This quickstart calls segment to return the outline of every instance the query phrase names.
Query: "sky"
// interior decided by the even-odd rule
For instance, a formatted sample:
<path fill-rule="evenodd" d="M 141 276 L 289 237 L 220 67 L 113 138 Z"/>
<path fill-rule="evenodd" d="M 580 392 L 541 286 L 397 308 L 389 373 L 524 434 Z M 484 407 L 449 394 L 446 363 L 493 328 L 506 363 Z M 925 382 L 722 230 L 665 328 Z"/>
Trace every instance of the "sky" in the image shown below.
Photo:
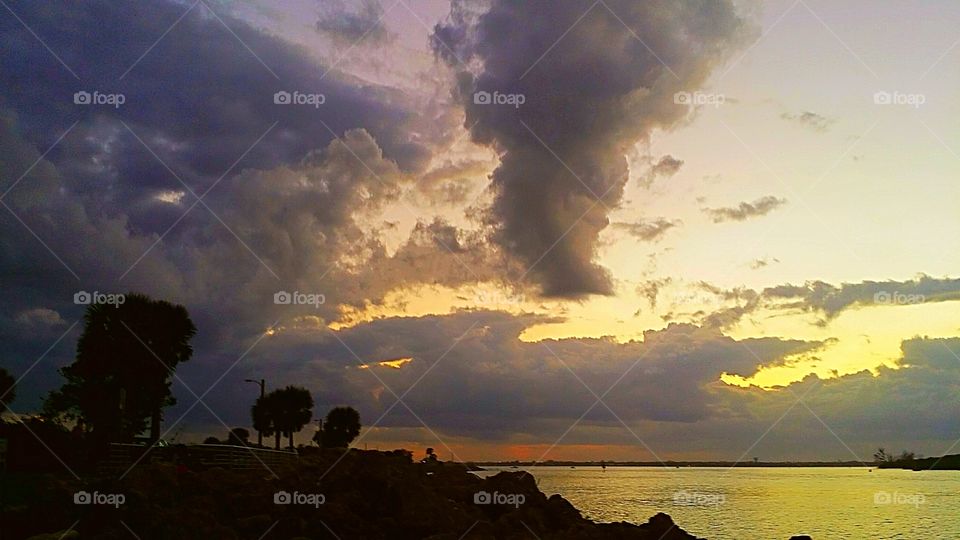
<path fill-rule="evenodd" d="M 179 367 L 173 388 L 179 403 L 165 411 L 164 438 L 193 442 L 246 424 L 258 389 L 244 379 L 266 379 L 268 389 L 295 383 L 311 389 L 319 415 L 340 404 L 357 407 L 365 426 L 358 447 L 436 449 L 443 459 L 772 460 L 869 460 L 877 446 L 932 455 L 960 452 L 960 218 L 960 126 L 960 6 L 953 2 L 620 0 L 533 2 L 486 0 L 91 1 L 57 4 L 5 0 L 0 15 L 0 264 L 2 365 L 18 378 L 16 413 L 35 412 L 73 358 L 85 308 L 76 294 L 140 292 L 185 305 L 198 328 L 193 359 Z"/>

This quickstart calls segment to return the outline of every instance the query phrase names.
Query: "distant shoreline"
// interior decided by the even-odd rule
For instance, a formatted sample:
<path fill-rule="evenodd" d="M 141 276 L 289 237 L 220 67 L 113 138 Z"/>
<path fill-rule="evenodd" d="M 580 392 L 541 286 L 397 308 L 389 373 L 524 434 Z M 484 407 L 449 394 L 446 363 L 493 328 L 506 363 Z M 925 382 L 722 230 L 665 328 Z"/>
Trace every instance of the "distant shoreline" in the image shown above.
<path fill-rule="evenodd" d="M 954 454 L 937 457 L 921 458 L 916 458 L 888 461 L 880 464 L 878 468 L 893 469 L 904 469 L 916 471 L 931 470 L 960 470 L 960 454 Z"/>
<path fill-rule="evenodd" d="M 802 462 L 770 462 L 754 461 L 740 462 L 718 461 L 639 461 L 631 462 L 569 461 L 545 461 L 541 462 L 527 461 L 502 461 L 470 462 L 467 466 L 486 467 L 604 467 L 626 467 L 693 468 L 697 467 L 708 468 L 843 468 L 902 469 L 919 471 L 926 470 L 960 470 L 960 453 L 938 457 L 920 458 L 905 460 L 893 460 L 880 463 L 865 463 L 857 461 L 840 461 L 824 462 L 820 461 Z"/>
<path fill-rule="evenodd" d="M 478 461 L 467 464 L 482 467 L 600 467 L 647 467 L 686 468 L 690 467 L 759 468 L 783 468 L 790 467 L 795 468 L 808 467 L 875 468 L 874 464 L 865 464 L 859 461 L 833 462 L 724 462 L 667 461 L 663 462 L 606 462 L 546 461 L 542 462 L 522 461 L 500 462 L 493 461 L 483 462 Z"/>

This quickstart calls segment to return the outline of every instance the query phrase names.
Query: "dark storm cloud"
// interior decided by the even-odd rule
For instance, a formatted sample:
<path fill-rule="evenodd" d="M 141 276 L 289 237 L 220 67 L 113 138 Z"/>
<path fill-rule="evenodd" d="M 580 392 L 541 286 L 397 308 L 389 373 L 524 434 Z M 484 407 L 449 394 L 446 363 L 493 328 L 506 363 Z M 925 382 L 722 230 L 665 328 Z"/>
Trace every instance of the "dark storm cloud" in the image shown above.
<path fill-rule="evenodd" d="M 960 279 L 948 278 L 936 278 L 922 274 L 913 280 L 868 281 L 835 285 L 822 281 L 811 281 L 802 285 L 784 284 L 759 290 L 744 288 L 724 289 L 705 283 L 699 283 L 699 288 L 715 296 L 723 305 L 712 311 L 699 313 L 689 320 L 715 328 L 727 328 L 739 322 L 744 317 L 761 309 L 809 312 L 821 317 L 816 323 L 823 326 L 846 310 L 860 307 L 909 305 L 960 300 Z"/>
<path fill-rule="evenodd" d="M 808 428 L 801 434 L 782 429 L 774 430 L 768 445 L 778 447 L 784 452 L 817 455 L 815 450 L 788 449 L 791 440 L 804 440 L 806 445 L 814 444 L 811 435 L 824 441 L 819 450 L 830 448 L 836 456 L 848 459 L 870 460 L 873 451 L 879 446 L 917 451 L 930 455 L 941 455 L 951 450 L 960 427 L 960 365 L 954 353 L 960 350 L 960 338 L 912 338 L 901 343 L 902 355 L 897 361 L 898 369 L 882 366 L 873 373 L 866 371 L 826 380 L 811 375 L 805 381 L 791 384 L 782 391 L 754 393 L 753 404 L 746 408 L 749 412 L 748 420 L 755 422 L 754 433 L 761 426 L 770 424 L 801 397 L 808 410 L 801 405 L 802 416 L 813 429 Z"/>
<path fill-rule="evenodd" d="M 181 230 L 160 242 L 157 234 L 136 234 L 120 208 L 115 217 L 89 212 L 54 165 L 40 157 L 38 150 L 18 137 L 16 125 L 8 116 L 0 125 L 0 153 L 11 170 L 21 171 L 37 160 L 37 166 L 3 200 L 7 208 L 0 215 L 0 263 L 4 270 L 6 320 L 2 331 L 10 336 L 5 361 L 13 363 L 18 374 L 40 355 L 36 349 L 51 345 L 58 333 L 53 325 L 59 317 L 69 324 L 79 319 L 83 306 L 73 305 L 73 296 L 78 290 L 112 292 L 135 290 L 187 305 L 200 329 L 196 345 L 198 356 L 207 362 L 210 353 L 234 355 L 275 320 L 302 311 L 328 316 L 335 313 L 336 303 L 361 303 L 368 297 L 355 286 L 336 286 L 338 280 L 350 285 L 358 280 L 354 269 L 338 267 L 340 258 L 353 255 L 371 243 L 354 224 L 350 213 L 375 207 L 392 197 L 396 190 L 397 165 L 383 159 L 371 136 L 362 130 L 352 131 L 300 164 L 263 171 L 245 170 L 229 188 L 208 198 L 219 218 L 198 207 L 177 225 Z M 319 306 L 277 306 L 272 295 L 281 290 L 325 293 L 332 304 Z M 52 367 L 68 361 L 73 344 L 72 338 L 34 375 L 52 376 Z M 378 286 L 380 294 L 390 287 L 384 281 L 367 280 Z M 206 363 L 202 369 L 216 371 L 224 367 Z M 188 208 L 177 205 L 178 218 Z M 362 166 L 354 156 L 361 156 L 368 165 Z M 51 331 L 39 332 L 45 322 Z M 136 263 L 131 272 L 122 279 L 118 279 Z M 22 331 L 24 324 L 31 327 L 29 334 Z"/>
<path fill-rule="evenodd" d="M 657 451 L 666 454 L 688 451 L 735 459 L 757 442 L 754 455 L 816 459 L 854 459 L 835 434 L 866 459 L 877 445 L 907 445 L 912 449 L 943 452 L 955 440 L 960 416 L 960 365 L 951 351 L 960 351 L 960 339 L 913 339 L 905 341 L 898 369 L 886 368 L 824 380 L 812 375 L 788 386 L 766 390 L 729 386 L 718 381 L 723 373 L 751 376 L 761 366 L 785 365 L 796 355 L 808 356 L 834 343 L 768 338 L 735 340 L 715 330 L 680 324 L 645 333 L 643 342 L 618 343 L 608 339 L 562 339 L 530 344 L 517 339 L 524 328 L 547 321 L 535 315 L 515 316 L 494 312 L 461 312 L 451 316 L 383 319 L 337 332 L 337 336 L 292 328 L 277 335 L 258 352 L 268 364 L 280 367 L 290 380 L 309 385 L 325 404 L 358 403 L 364 419 L 374 420 L 387 413 L 379 425 L 399 430 L 420 427 L 422 419 L 441 440 L 554 441 L 595 404 L 596 398 L 579 380 L 599 395 L 613 387 L 561 442 L 640 445 L 634 436 L 619 423 L 621 419 Z M 399 369 L 375 365 L 377 361 L 408 356 L 414 360 Z M 829 430 L 797 400 L 801 399 L 829 426 Z M 404 396 L 402 405 L 393 393 Z"/>
<path fill-rule="evenodd" d="M 317 31 L 325 34 L 349 46 L 363 44 L 386 45 L 396 40 L 396 34 L 387 30 L 383 22 L 385 13 L 380 0 L 363 0 L 355 12 L 347 9 L 342 0 L 325 0 L 316 26 Z"/>
<path fill-rule="evenodd" d="M 457 96 L 466 109 L 466 123 L 475 142 L 493 147 L 502 159 L 492 179 L 496 195 L 491 217 L 497 243 L 524 262 L 546 296 L 576 297 L 588 294 L 611 294 L 610 274 L 594 262 L 600 232 L 608 225 L 607 212 L 620 203 L 628 174 L 625 155 L 638 140 L 646 139 L 654 129 L 672 127 L 688 115 L 688 108 L 674 104 L 674 93 L 698 89 L 714 68 L 747 39 L 750 33 L 747 23 L 737 15 L 732 2 L 667 1 L 637 2 L 618 0 L 592 5 L 573 0 L 553 2 L 548 10 L 538 3 L 500 0 L 487 3 L 454 1 L 449 23 L 436 26 L 432 40 L 435 51 L 456 70 Z"/>
<path fill-rule="evenodd" d="M 854 306 L 877 305 L 897 305 L 960 300 L 960 279 L 942 278 L 920 275 L 915 280 L 898 281 L 894 280 L 880 281 L 866 281 L 858 283 L 843 283 L 837 286 L 820 281 L 809 282 L 800 286 L 788 284 L 765 289 L 762 295 L 768 299 L 786 301 L 785 307 L 793 307 L 821 313 L 828 318 L 833 318 L 841 312 Z"/>
<path fill-rule="evenodd" d="M 388 89 L 357 86 L 310 60 L 304 52 L 226 15 L 213 16 L 202 3 L 191 6 L 172 2 L 114 2 L 98 1 L 62 4 L 53 9 L 34 2 L 13 2 L 9 5 L 64 61 L 79 77 L 75 78 L 14 17 L 0 19 L 4 53 L 1 57 L 3 107 L 18 111 L 23 135 L 45 149 L 74 121 L 81 122 L 51 156 L 73 187 L 101 212 L 116 212 L 111 206 L 135 207 L 134 225 L 155 232 L 170 215 L 150 198 L 160 190 L 183 188 L 119 121 L 123 121 L 198 193 L 212 185 L 276 121 L 278 126 L 245 156 L 241 167 L 268 168 L 297 161 L 311 150 L 322 146 L 349 128 L 362 127 L 372 133 L 386 153 L 405 170 L 420 170 L 429 158 L 428 148 L 410 138 L 407 128 L 417 117 L 403 107 L 402 95 Z M 72 100 L 76 91 L 124 94 L 125 102 L 120 107 L 76 106 Z M 318 107 L 274 105 L 274 93 L 281 91 L 324 94 L 325 104 Z"/>
<path fill-rule="evenodd" d="M 377 238 L 365 234 L 354 219 L 374 213 L 396 199 L 406 178 L 422 173 L 430 157 L 428 137 L 414 140 L 412 133 L 430 133 L 429 120 L 418 117 L 400 92 L 352 81 L 314 62 L 302 51 L 224 14 L 214 15 L 201 3 L 192 6 L 166 2 L 94 2 L 50 5 L 11 1 L 9 5 L 77 75 L 76 79 L 15 17 L 0 17 L 0 188 L 6 208 L 0 208 L 0 255 L 5 299 L 0 328 L 5 345 L 4 365 L 19 376 L 81 316 L 83 307 L 72 303 L 76 291 L 126 292 L 134 290 L 186 305 L 200 330 L 195 341 L 196 359 L 183 367 L 185 379 L 211 383 L 276 320 L 308 314 L 326 320 L 339 316 L 338 305 L 359 306 L 378 301 L 399 282 L 456 283 L 499 274 L 485 245 L 463 237 L 455 254 L 415 237 L 397 254 L 408 258 L 419 249 L 418 266 L 396 261 Z M 18 407 L 36 408 L 43 393 L 62 382 L 54 369 L 71 361 L 77 329 L 61 340 L 25 381 Z M 324 94 L 326 103 L 317 107 L 275 104 L 274 93 L 280 90 Z M 75 104 L 74 92 L 122 93 L 126 100 L 120 107 Z M 325 294 L 323 305 L 275 305 L 272 296 L 279 291 Z M 190 189 L 200 196 L 208 189 L 201 205 Z"/>
<path fill-rule="evenodd" d="M 711 217 L 714 223 L 719 223 L 731 221 L 744 221 L 751 218 L 764 216 L 785 204 L 787 200 L 771 196 L 766 196 L 751 202 L 741 202 L 737 207 L 708 208 L 702 210 Z"/>
<path fill-rule="evenodd" d="M 364 418 L 377 418 L 397 400 L 390 389 L 400 395 L 422 378 L 403 400 L 431 426 L 449 435 L 504 438 L 522 431 L 536 435 L 549 435 L 545 427 L 558 420 L 572 422 L 589 408 L 595 399 L 576 377 L 601 394 L 620 380 L 604 399 L 626 421 L 642 420 L 692 422 L 710 417 L 716 400 L 709 387 L 723 372 L 751 375 L 763 364 L 774 364 L 784 357 L 818 348 L 821 343 L 767 338 L 736 341 L 713 330 L 674 324 L 663 330 L 645 332 L 643 342 L 620 344 L 608 339 L 560 339 L 528 344 L 517 338 L 526 327 L 550 321 L 542 316 L 515 316 L 499 312 L 476 311 L 444 316 L 382 319 L 331 334 L 291 328 L 272 338 L 258 353 L 292 381 L 308 382 L 323 399 L 334 403 L 347 400 L 360 404 Z M 420 422 L 400 405 L 385 419 L 384 426 L 416 427 Z M 414 360 L 399 369 L 376 366 L 376 361 L 409 356 Z M 370 369 L 358 369 L 359 364 L 369 365 Z M 285 351 L 282 358 L 272 351 Z M 597 421 L 596 413 L 586 420 Z"/>
<path fill-rule="evenodd" d="M 179 222 L 175 241 L 134 233 L 126 225 L 126 216 L 91 215 L 55 166 L 40 157 L 37 150 L 17 136 L 15 121 L 0 124 L 0 150 L 13 170 L 23 170 L 39 159 L 37 167 L 3 199 L 14 213 L 0 212 L 4 249 L 0 250 L 9 296 L 7 306 L 21 322 L 51 320 L 52 312 L 76 321 L 81 308 L 70 303 L 76 290 L 124 291 L 138 290 L 185 304 L 203 322 L 199 339 L 233 348 L 264 330 L 274 320 L 306 314 L 335 319 L 339 304 L 359 306 L 379 299 L 395 286 L 419 283 L 450 284 L 515 277 L 520 274 L 489 249 L 483 239 L 440 221 L 416 226 L 409 240 L 390 256 L 380 241 L 363 233 L 352 216 L 374 211 L 398 197 L 401 173 L 395 163 L 384 158 L 374 139 L 364 130 L 353 130 L 298 163 L 266 170 L 246 169 L 225 189 L 207 197 L 217 216 L 197 207 Z M 327 302 L 319 306 L 274 305 L 273 294 L 281 290 L 324 294 Z M 189 206 L 183 203 L 174 205 L 180 218 Z"/>

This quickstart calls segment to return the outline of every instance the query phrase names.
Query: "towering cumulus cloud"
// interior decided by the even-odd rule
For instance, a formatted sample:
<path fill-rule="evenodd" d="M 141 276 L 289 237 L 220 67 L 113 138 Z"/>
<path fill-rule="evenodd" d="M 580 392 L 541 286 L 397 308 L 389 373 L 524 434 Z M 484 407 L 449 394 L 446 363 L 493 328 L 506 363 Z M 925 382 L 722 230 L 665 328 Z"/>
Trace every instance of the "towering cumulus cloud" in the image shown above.
<path fill-rule="evenodd" d="M 457 94 L 466 110 L 465 124 L 476 142 L 496 148 L 502 160 L 492 179 L 496 195 L 491 214 L 497 243 L 525 263 L 546 296 L 576 297 L 588 294 L 610 294 L 612 286 L 609 272 L 594 262 L 599 232 L 608 225 L 608 212 L 620 203 L 629 172 L 625 154 L 630 146 L 648 137 L 654 128 L 670 128 L 686 116 L 690 109 L 674 103 L 674 93 L 699 89 L 713 69 L 749 38 L 751 26 L 737 14 L 730 0 L 665 0 L 659 1 L 605 0 L 592 4 L 578 0 L 537 1 L 497 0 L 483 3 L 459 0 L 453 2 L 449 22 L 436 26 L 432 39 L 435 52 L 457 71 Z"/>

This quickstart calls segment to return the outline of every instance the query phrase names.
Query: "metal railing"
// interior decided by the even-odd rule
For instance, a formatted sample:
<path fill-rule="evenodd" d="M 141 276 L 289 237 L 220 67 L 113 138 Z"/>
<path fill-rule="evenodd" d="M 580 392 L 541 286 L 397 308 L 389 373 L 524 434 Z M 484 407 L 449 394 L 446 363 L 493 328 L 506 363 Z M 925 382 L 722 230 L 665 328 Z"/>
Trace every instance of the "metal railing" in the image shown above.
<path fill-rule="evenodd" d="M 295 450 L 276 450 L 254 447 L 217 444 L 183 445 L 150 447 L 146 445 L 123 443 L 111 443 L 109 457 L 100 464 L 100 470 L 125 469 L 138 462 L 142 464 L 153 463 L 170 463 L 187 466 L 192 469 L 221 468 L 241 470 L 260 469 L 296 463 L 299 457 Z"/>

